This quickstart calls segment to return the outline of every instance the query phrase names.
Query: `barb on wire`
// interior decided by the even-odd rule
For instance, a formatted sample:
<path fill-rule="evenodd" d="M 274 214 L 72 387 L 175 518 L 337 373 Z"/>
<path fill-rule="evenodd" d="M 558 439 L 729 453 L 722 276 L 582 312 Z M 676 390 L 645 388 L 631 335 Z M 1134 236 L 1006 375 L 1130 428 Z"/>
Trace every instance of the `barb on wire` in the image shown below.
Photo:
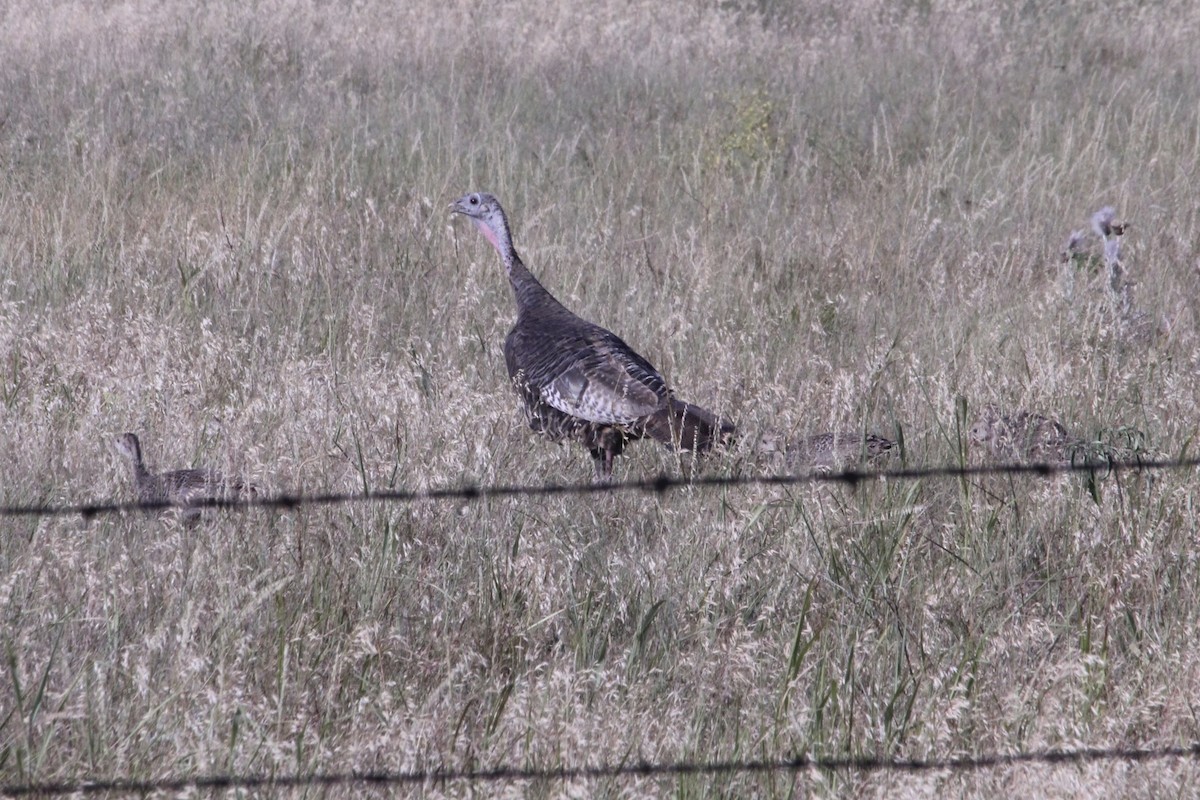
<path fill-rule="evenodd" d="M 323 787 L 358 785 L 395 785 L 456 782 L 483 783 L 498 782 L 509 783 L 552 780 L 563 781 L 618 777 L 670 776 L 814 770 L 918 773 L 936 771 L 965 772 L 1019 764 L 1050 765 L 1104 761 L 1146 762 L 1156 760 L 1200 757 L 1200 742 L 1185 746 L 1150 748 L 1086 748 L 1074 750 L 1048 750 L 971 756 L 897 760 L 868 757 L 821 758 L 804 755 L 773 760 L 645 763 L 538 769 L 501 766 L 487 769 L 435 769 L 389 772 L 320 773 L 304 775 L 217 775 L 166 778 L 155 780 L 107 779 L 0 785 L 0 794 L 7 796 L 57 796 L 69 794 L 142 794 L 191 790 Z"/>
<path fill-rule="evenodd" d="M 1112 461 L 1068 464 L 1007 464 L 976 466 L 942 466 L 860 471 L 853 469 L 828 473 L 815 473 L 725 476 L 672 477 L 664 474 L 652 479 L 607 483 L 582 483 L 526 485 L 498 484 L 360 493 L 290 494 L 286 493 L 263 497 L 234 499 L 208 498 L 188 504 L 168 502 L 99 502 L 70 505 L 17 505 L 0 507 L 0 516 L 83 516 L 86 520 L 99 515 L 137 511 L 159 511 L 171 508 L 215 508 L 235 510 L 254 508 L 290 509 L 305 506 L 368 502 L 467 501 L 518 496 L 578 495 L 628 491 L 661 493 L 685 487 L 707 489 L 755 485 L 776 486 L 827 483 L 839 483 L 853 487 L 869 481 L 967 477 L 1000 474 L 1021 474 L 1044 477 L 1071 472 L 1097 474 L 1192 469 L 1200 466 L 1198 459 Z"/>

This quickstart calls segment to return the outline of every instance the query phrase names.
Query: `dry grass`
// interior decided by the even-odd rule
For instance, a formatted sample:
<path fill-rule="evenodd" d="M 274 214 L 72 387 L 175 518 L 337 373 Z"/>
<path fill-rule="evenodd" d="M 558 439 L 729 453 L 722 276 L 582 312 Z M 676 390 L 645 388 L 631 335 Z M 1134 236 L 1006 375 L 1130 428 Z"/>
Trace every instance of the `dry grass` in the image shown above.
<path fill-rule="evenodd" d="M 445 203 L 469 189 L 492 189 L 507 203 L 525 260 L 566 303 L 617 331 L 667 373 L 684 398 L 734 414 L 745 429 L 903 431 L 909 463 L 952 463 L 963 454 L 967 414 L 989 402 L 1047 413 L 1084 438 L 1135 428 L 1152 450 L 1176 456 L 1194 439 L 1200 418 L 1196 166 L 1200 161 L 1200 12 L 1189 3 L 1032 10 L 1026 3 L 825 3 L 797 16 L 781 3 L 595 3 L 553 10 L 522 0 L 416 12 L 396 3 L 88 3 L 27 1 L 0 14 L 0 463 L 5 504 L 130 496 L 129 481 L 108 440 L 138 430 L 158 468 L 207 464 L 272 489 L 341 491 L 496 481 L 587 480 L 585 454 L 535 440 L 523 428 L 499 353 L 513 305 L 495 256 L 472 230 L 450 223 Z M 0 542 L 0 774 L 5 782 L 232 772 L 559 765 L 814 754 L 925 757 L 1049 747 L 1177 744 L 1199 738 L 1193 700 L 1200 692 L 1196 475 L 1179 473 L 1087 491 L 1077 480 L 891 484 L 859 488 L 774 489 L 319 509 L 223 516 L 191 530 L 168 518 L 6 520 Z M 1197 791 L 1189 763 L 1004 768 L 967 775 L 751 775 L 491 788 L 508 794 L 845 795 L 1162 795 Z M 1066 236 L 1105 203 L 1133 221 L 1121 254 L 1143 311 L 1171 320 L 1168 335 L 1137 342 L 1120 334 L 1103 276 L 1058 260 Z M 619 467 L 629 477 L 672 468 L 670 455 L 641 445 Z M 708 463 L 718 473 L 746 468 L 737 452 Z M 424 788 L 427 795 L 468 793 L 450 784 Z"/>

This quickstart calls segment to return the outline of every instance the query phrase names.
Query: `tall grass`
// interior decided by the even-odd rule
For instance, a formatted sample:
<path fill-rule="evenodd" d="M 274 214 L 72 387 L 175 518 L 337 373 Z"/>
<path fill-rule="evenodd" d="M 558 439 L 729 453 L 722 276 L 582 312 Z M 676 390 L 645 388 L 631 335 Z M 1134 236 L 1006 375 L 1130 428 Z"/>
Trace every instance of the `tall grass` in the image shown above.
<path fill-rule="evenodd" d="M 1191 446 L 1199 420 L 1196 169 L 1200 159 L 1200 14 L 1188 3 L 1039 9 L 1023 4 L 824 3 L 798 14 L 780 3 L 456 4 L 435 10 L 271 0 L 255 4 L 11 2 L 0 18 L 0 470 L 5 504 L 131 495 L 111 438 L 137 430 L 150 460 L 166 468 L 206 463 L 274 490 L 360 491 L 484 481 L 587 480 L 586 454 L 535 439 L 522 423 L 500 354 L 514 305 L 494 253 L 445 208 L 466 190 L 491 189 L 505 202 L 526 262 L 567 305 L 617 332 L 663 370 L 682 397 L 734 415 L 747 435 L 705 470 L 753 470 L 753 433 L 862 429 L 903 435 L 909 463 L 953 463 L 962 456 L 969 413 L 987 402 L 1050 413 L 1081 437 L 1134 428 L 1152 451 L 1174 455 Z M 1141 482 L 1024 479 L 527 499 L 297 510 L 216 517 L 194 530 L 169 517 L 6 520 L 0 540 L 0 771 L 5 783 L 107 776 L 512 765 L 534 767 L 654 760 L 824 755 L 945 756 L 1040 747 L 1173 744 L 1198 738 L 1191 701 L 1200 683 L 1196 476 L 1180 472 Z M 623 780 L 568 789 L 632 795 L 1183 794 L 1195 790 L 1190 765 L 1112 763 L 928 776 L 821 774 Z M 1101 275 L 1059 260 L 1065 237 L 1105 203 L 1133 221 L 1122 252 L 1141 310 L 1168 324 L 1146 341 L 1121 335 Z M 618 469 L 632 477 L 680 468 L 668 452 L 634 447 Z M 510 790 L 555 796 L 569 788 L 539 785 Z"/>

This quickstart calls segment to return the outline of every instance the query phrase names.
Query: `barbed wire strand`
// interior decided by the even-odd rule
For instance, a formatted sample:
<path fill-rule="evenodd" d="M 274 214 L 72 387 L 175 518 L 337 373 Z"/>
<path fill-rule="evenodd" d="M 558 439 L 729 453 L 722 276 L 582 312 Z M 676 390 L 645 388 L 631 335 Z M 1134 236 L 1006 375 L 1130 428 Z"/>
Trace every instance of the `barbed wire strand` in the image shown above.
<path fill-rule="evenodd" d="M 541 769 L 509 767 L 471 770 L 422 770 L 387 772 L 354 772 L 301 775 L 217 775 L 146 780 L 112 779 L 0 785 L 0 794 L 7 796 L 52 796 L 105 793 L 140 794 L 189 790 L 330 787 L 356 784 L 391 785 L 459 782 L 479 783 L 490 782 L 566 781 L 610 778 L 758 773 L 802 770 L 888 772 L 963 772 L 1015 765 L 1047 766 L 1061 764 L 1119 760 L 1133 762 L 1200 757 L 1200 744 L 1151 748 L 1109 748 L 1057 749 L 960 757 L 896 760 L 867 757 L 820 758 L 805 755 L 775 760 L 646 763 Z"/>
<path fill-rule="evenodd" d="M 219 775 L 142 781 L 122 779 L 0 785 L 0 795 L 13 796 L 107 793 L 137 794 L 194 789 L 249 789 L 360 784 L 391 785 L 457 781 L 477 782 L 597 779 L 606 777 L 713 774 L 741 772 L 796 771 L 805 769 L 914 772 L 975 770 L 1015 764 L 1050 764 L 1112 760 L 1140 761 L 1200 757 L 1200 743 L 1184 747 L 1051 750 L 936 759 L 816 758 L 805 756 L 778 760 L 625 764 L 540 770 L 509 767 L 478 770 L 442 770 L 255 776 Z M 682 479 L 661 475 L 655 479 L 615 483 L 467 486 L 452 488 L 348 494 L 282 495 L 242 500 L 210 499 L 192 506 L 235 510 L 255 507 L 280 508 L 360 502 L 413 502 L 427 500 L 466 500 L 532 495 L 591 494 L 618 491 L 664 492 L 682 487 L 721 488 L 748 485 L 791 485 L 838 482 L 856 487 L 861 482 L 1015 474 L 1043 477 L 1072 472 L 1095 473 L 1189 469 L 1200 467 L 1200 458 L 1163 461 L 1110 462 L 1099 464 L 1012 464 L 977 466 L 950 466 L 868 471 L 853 470 L 831 473 L 779 474 L 760 476 L 705 476 Z M 108 503 L 0 507 L 0 516 L 80 515 L 86 518 L 108 513 L 161 510 L 177 506 L 169 502 L 148 503 Z"/>
<path fill-rule="evenodd" d="M 1066 473 L 1100 474 L 1193 469 L 1200 466 L 1200 457 L 1173 460 L 1114 461 L 1067 464 L 1005 464 L 974 466 L 944 466 L 875 470 L 850 469 L 839 472 L 759 475 L 674 477 L 663 474 L 653 479 L 606 483 L 549 483 L 537 485 L 466 485 L 455 487 L 358 493 L 280 494 L 270 496 L 232 499 L 207 498 L 190 503 L 156 502 L 97 502 L 78 504 L 57 504 L 0 506 L 0 516 L 12 517 L 81 516 L 87 519 L 106 514 L 161 511 L 170 508 L 244 510 L 252 508 L 294 509 L 302 506 L 373 502 L 468 501 L 518 496 L 543 496 L 638 491 L 662 494 L 680 488 L 713 489 L 752 485 L 779 486 L 826 483 L 856 486 L 862 483 L 886 480 L 909 480 L 977 477 L 1002 474 L 1048 477 Z"/>

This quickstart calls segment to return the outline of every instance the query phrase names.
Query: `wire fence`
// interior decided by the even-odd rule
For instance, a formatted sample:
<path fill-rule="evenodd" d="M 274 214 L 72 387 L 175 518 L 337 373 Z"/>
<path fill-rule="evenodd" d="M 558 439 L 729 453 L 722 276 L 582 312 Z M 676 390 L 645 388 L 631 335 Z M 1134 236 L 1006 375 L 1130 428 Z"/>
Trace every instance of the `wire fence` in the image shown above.
<path fill-rule="evenodd" d="M 244 510 L 256 507 L 283 510 L 302 507 L 356 503 L 409 503 L 423 501 L 455 501 L 472 502 L 489 499 L 523 496 L 587 495 L 618 492 L 642 492 L 660 494 L 684 488 L 715 489 L 748 486 L 789 486 L 809 484 L 840 484 L 854 487 L 863 483 L 888 480 L 959 479 L 1001 474 L 1046 477 L 1067 473 L 1083 473 L 1093 477 L 1124 472 L 1141 472 L 1194 469 L 1200 467 L 1200 457 L 1169 460 L 1110 461 L 1066 464 L 1003 464 L 976 466 L 960 465 L 874 470 L 851 469 L 824 473 L 675 477 L 664 475 L 651 479 L 604 483 L 550 483 L 531 485 L 465 485 L 454 487 L 353 493 L 279 494 L 261 497 L 227 498 L 212 497 L 185 503 L 169 502 L 92 502 L 77 504 L 0 505 L 0 517 L 80 516 L 87 519 L 107 514 L 160 511 L 171 508 Z"/>
<path fill-rule="evenodd" d="M 633 777 L 672 777 L 774 772 L 835 771 L 924 773 L 929 772 L 969 772 L 1016 765 L 1046 766 L 1108 761 L 1140 762 L 1200 758 L 1200 742 L 1185 746 L 1168 746 L 1156 748 L 1087 748 L 1068 750 L 1056 749 L 959 757 L 916 759 L 888 759 L 868 757 L 844 757 L 826 758 L 803 755 L 775 760 L 639 763 L 582 767 L 535 768 L 501 767 L 482 769 L 435 769 L 387 772 L 318 773 L 303 775 L 217 775 L 167 778 L 152 780 L 106 779 L 0 785 L 0 796 L 60 796 L 70 794 L 141 794 L 195 790 L 241 790 L 363 786 L 393 786 L 463 782 L 474 784 L 588 780 Z"/>
<path fill-rule="evenodd" d="M 816 770 L 877 772 L 971 771 L 1016 764 L 1053 764 L 1121 760 L 1135 762 L 1200 756 L 1200 743 L 1176 747 L 1051 750 L 930 759 L 830 758 L 799 756 L 774 760 L 649 763 L 534 769 L 503 766 L 489 769 L 438 769 L 392 772 L 353 772 L 298 775 L 218 775 L 140 780 L 118 778 L 0 785 L 0 796 L 58 796 L 70 794 L 139 794 L 193 790 L 272 789 L 365 785 L 390 786 L 453 782 L 569 781 L 634 776 L 676 776 Z M 280 509 L 353 503 L 407 503 L 423 501 L 465 501 L 524 496 L 587 495 L 617 492 L 664 493 L 682 488 L 715 489 L 748 486 L 789 486 L 811 484 L 839 484 L 854 487 L 866 482 L 890 480 L 961 479 L 991 475 L 1019 475 L 1047 477 L 1068 473 L 1101 474 L 1200 469 L 1200 459 L 1111 461 L 1102 463 L 961 465 L 875 470 L 847 470 L 824 473 L 680 477 L 661 475 L 653 479 L 608 483 L 548 483 L 536 485 L 466 485 L 455 487 L 360 493 L 286 494 L 240 499 L 207 498 L 188 505 L 169 502 L 97 502 L 77 504 L 12 505 L 0 507 L 0 517 L 80 516 L 87 519 L 106 514 L 159 511 L 175 507 L 238 510 L 257 508 Z"/>
<path fill-rule="evenodd" d="M 315 787 L 394 786 L 465 782 L 471 784 L 593 780 L 602 778 L 696 776 L 744 773 L 797 772 L 808 770 L 874 772 L 967 772 L 1014 765 L 1048 765 L 1108 761 L 1144 762 L 1171 759 L 1200 759 L 1200 742 L 1191 745 L 1150 748 L 1109 748 L 1055 749 L 971 756 L 912 759 L 795 756 L 773 760 L 638 763 L 538 769 L 503 766 L 493 768 L 296 774 L 178 776 L 143 780 L 123 778 L 79 779 L 57 782 L 0 784 L 0 796 L 50 796 L 77 794 L 138 794 L 208 790 L 265 790 Z M 1100 475 L 1200 468 L 1200 457 L 1171 460 L 1108 461 L 1103 463 L 962 465 L 876 470 L 848 470 L 824 473 L 679 477 L 661 475 L 653 479 L 608 483 L 550 483 L 535 485 L 466 485 L 455 487 L 361 493 L 288 494 L 240 499 L 209 498 L 186 506 L 169 502 L 137 503 L 107 502 L 75 504 L 12 505 L 0 507 L 0 517 L 81 516 L 86 519 L 106 514 L 159 511 L 175 507 L 244 510 L 253 508 L 288 509 L 309 506 L 355 503 L 406 503 L 424 501 L 465 501 L 524 496 L 587 495 L 616 492 L 664 493 L 682 488 L 715 489 L 748 486 L 787 486 L 811 484 L 840 484 L 854 487 L 866 482 L 890 480 L 961 479 L 991 475 L 1023 475 L 1042 478 L 1068 473 Z"/>

